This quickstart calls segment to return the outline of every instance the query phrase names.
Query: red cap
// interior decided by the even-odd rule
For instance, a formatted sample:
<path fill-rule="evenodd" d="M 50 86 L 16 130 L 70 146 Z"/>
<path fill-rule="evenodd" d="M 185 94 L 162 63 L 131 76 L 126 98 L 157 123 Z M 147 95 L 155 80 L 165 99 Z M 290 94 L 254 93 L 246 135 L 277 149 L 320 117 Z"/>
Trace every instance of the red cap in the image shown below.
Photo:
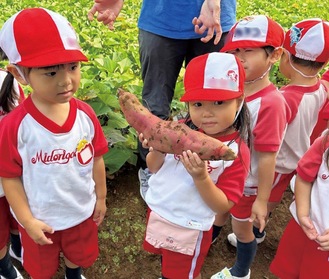
<path fill-rule="evenodd" d="M 239 21 L 232 27 L 227 36 L 224 46 L 221 50 L 221 52 L 225 52 L 239 48 L 257 48 L 267 46 L 271 46 L 275 48 L 282 46 L 284 37 L 284 31 L 280 24 L 279 24 L 265 15 L 256 15 L 254 16 L 249 16 L 244 18 Z"/>
<path fill-rule="evenodd" d="M 283 47 L 293 55 L 301 59 L 312 61 L 323 62 L 327 62 L 329 59 L 329 23 L 318 18 L 314 18 L 301 21 L 292 26 L 287 32 L 284 40 Z"/>
<path fill-rule="evenodd" d="M 20 65 L 26 67 L 41 67 L 83 61 L 88 61 L 87 57 L 81 51 L 75 31 L 69 22 L 61 15 L 49 10 L 42 8 L 28 8 L 17 13 L 7 20 L 0 31 L 0 46 L 9 59 L 10 63 Z"/>
<path fill-rule="evenodd" d="M 186 69 L 184 79 L 185 92 L 180 101 L 188 102 L 191 101 L 215 101 L 228 100 L 238 98 L 243 95 L 245 74 L 241 62 L 237 59 L 235 55 L 226 53 L 213 52 L 208 54 L 202 55 L 195 58 L 190 61 Z"/>

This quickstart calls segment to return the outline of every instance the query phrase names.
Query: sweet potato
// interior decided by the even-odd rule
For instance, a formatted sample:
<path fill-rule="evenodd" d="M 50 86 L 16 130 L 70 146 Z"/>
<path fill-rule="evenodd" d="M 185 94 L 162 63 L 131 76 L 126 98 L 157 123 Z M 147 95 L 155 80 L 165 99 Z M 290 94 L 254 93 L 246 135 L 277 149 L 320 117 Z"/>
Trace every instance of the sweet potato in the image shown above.
<path fill-rule="evenodd" d="M 166 153 L 177 154 L 182 154 L 183 151 L 190 150 L 197 153 L 202 160 L 233 160 L 237 157 L 233 150 L 219 140 L 197 131 L 191 129 L 183 123 L 175 121 L 169 121 L 163 120 L 153 114 L 139 102 L 138 98 L 133 94 L 120 89 L 118 92 L 120 107 L 128 123 L 139 133 L 143 133 L 144 138 L 148 140 L 148 144 L 156 150 Z"/>

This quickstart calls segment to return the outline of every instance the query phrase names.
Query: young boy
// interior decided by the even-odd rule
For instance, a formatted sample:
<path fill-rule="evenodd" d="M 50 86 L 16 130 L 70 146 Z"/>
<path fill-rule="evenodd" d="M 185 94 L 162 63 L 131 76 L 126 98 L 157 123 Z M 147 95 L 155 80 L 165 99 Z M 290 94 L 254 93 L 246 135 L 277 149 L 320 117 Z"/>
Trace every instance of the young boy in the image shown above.
<path fill-rule="evenodd" d="M 296 173 L 297 163 L 308 149 L 310 146 L 310 138 L 313 130 L 318 120 L 319 112 L 326 102 L 328 94 L 325 87 L 319 78 L 319 73 L 327 63 L 329 59 L 329 23 L 320 19 L 308 19 L 299 22 L 292 26 L 286 34 L 283 46 L 284 50 L 280 62 L 280 71 L 290 80 L 288 84 L 280 89 L 292 113 L 288 125 L 280 150 L 277 157 L 275 178 L 268 206 L 270 214 L 280 202 L 292 178 Z"/>
<path fill-rule="evenodd" d="M 61 15 L 42 8 L 31 8 L 20 11 L 5 22 L 0 33 L 0 46 L 9 58 L 8 69 L 22 85 L 30 84 L 32 92 L 24 102 L 2 120 L 0 130 L 1 146 L 0 171 L 5 195 L 18 222 L 23 249 L 23 266 L 33 279 L 52 278 L 58 269 L 60 251 L 64 255 L 66 279 L 86 278 L 81 273 L 81 267 L 91 266 L 98 256 L 98 245 L 97 228 L 103 220 L 106 210 L 106 189 L 105 168 L 102 156 L 109 148 L 97 118 L 91 107 L 72 96 L 78 90 L 80 81 L 80 61 L 88 61 L 79 46 L 76 35 L 70 23 Z"/>
<path fill-rule="evenodd" d="M 282 45 L 284 37 L 284 32 L 281 26 L 273 20 L 263 15 L 246 17 L 235 24 L 228 35 L 228 39 L 222 50 L 236 55 L 242 63 L 246 72 L 245 88 L 246 102 L 251 114 L 252 135 L 251 140 L 251 169 L 244 188 L 244 194 L 240 201 L 231 209 L 233 233 L 228 236 L 228 240 L 237 247 L 237 257 L 234 265 L 231 269 L 225 268 L 211 277 L 213 279 L 241 279 L 250 279 L 250 267 L 256 254 L 257 244 L 253 230 L 253 221 L 259 222 L 261 230 L 264 230 L 267 211 L 267 202 L 270 195 L 275 169 L 275 159 L 283 138 L 290 112 L 287 107 L 283 97 L 269 79 L 269 72 L 273 64 L 279 60 L 282 53 Z M 216 220 L 213 228 L 219 231 L 225 220 Z"/>

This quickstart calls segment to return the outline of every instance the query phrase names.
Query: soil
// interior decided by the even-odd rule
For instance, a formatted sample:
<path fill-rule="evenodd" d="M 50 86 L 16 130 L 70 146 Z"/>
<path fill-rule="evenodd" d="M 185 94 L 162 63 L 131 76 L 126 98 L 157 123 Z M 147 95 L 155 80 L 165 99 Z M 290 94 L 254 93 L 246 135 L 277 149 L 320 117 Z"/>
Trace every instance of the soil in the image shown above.
<path fill-rule="evenodd" d="M 84 276 L 89 279 L 156 279 L 161 277 L 161 270 L 159 256 L 153 255 L 144 251 L 142 247 L 142 243 L 145 227 L 146 204 L 140 196 L 139 191 L 139 183 L 137 175 L 137 168 L 132 166 L 128 166 L 114 176 L 108 178 L 108 208 L 107 215 L 99 230 L 99 241 L 100 253 L 99 257 L 92 267 L 88 268 L 83 271 Z M 292 198 L 292 194 L 288 188 L 285 194 L 283 201 L 273 214 L 271 219 L 266 228 L 267 235 L 265 241 L 258 245 L 257 255 L 251 268 L 251 279 L 273 279 L 277 278 L 270 273 L 269 268 L 270 263 L 273 258 L 281 236 L 284 229 L 290 217 L 288 208 Z M 223 229 L 219 238 L 211 247 L 202 270 L 202 279 L 208 279 L 215 273 L 226 266 L 231 267 L 235 260 L 236 252 L 234 247 L 227 243 L 226 237 L 231 231 L 231 227 L 229 221 Z M 64 278 L 63 263 L 54 279 Z M 25 277 L 23 278 L 28 278 L 27 274 L 22 270 L 15 260 L 16 265 Z"/>

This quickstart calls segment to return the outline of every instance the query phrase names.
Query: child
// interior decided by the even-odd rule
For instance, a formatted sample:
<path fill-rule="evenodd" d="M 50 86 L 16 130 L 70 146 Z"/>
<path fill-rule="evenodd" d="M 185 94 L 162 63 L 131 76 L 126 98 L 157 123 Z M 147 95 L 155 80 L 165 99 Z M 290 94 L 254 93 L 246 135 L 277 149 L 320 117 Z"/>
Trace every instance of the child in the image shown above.
<path fill-rule="evenodd" d="M 2 120 L 0 129 L 1 147 L 0 170 L 4 191 L 15 217 L 20 224 L 19 228 L 23 249 L 22 255 L 24 268 L 33 279 L 52 278 L 58 269 L 60 251 L 64 255 L 66 279 L 86 278 L 81 273 L 81 267 L 87 267 L 93 264 L 98 255 L 98 247 L 97 228 L 103 220 L 106 210 L 106 188 L 105 169 L 102 155 L 108 151 L 107 143 L 98 120 L 90 106 L 72 97 L 79 87 L 80 77 L 80 61 L 87 61 L 86 56 L 81 52 L 75 32 L 69 22 L 59 14 L 42 8 L 30 8 L 19 12 L 6 21 L 0 32 L 0 46 L 8 56 L 10 64 L 7 68 L 21 84 L 29 84 L 33 91 L 23 103 Z"/>
<path fill-rule="evenodd" d="M 265 220 L 267 212 L 267 202 L 270 195 L 275 169 L 275 159 L 283 138 L 289 112 L 286 108 L 286 104 L 283 97 L 269 79 L 269 72 L 273 64 L 279 60 L 282 53 L 282 45 L 284 37 L 284 32 L 281 26 L 271 19 L 263 15 L 246 17 L 235 24 L 229 33 L 228 39 L 222 50 L 236 55 L 243 64 L 246 74 L 245 88 L 246 102 L 251 114 L 252 131 L 251 144 L 251 169 L 244 188 L 244 194 L 239 203 L 231 209 L 233 233 L 228 235 L 228 240 L 237 247 L 237 256 L 235 264 L 231 269 L 225 268 L 211 277 L 212 279 L 237 278 L 250 279 L 250 267 L 256 254 L 257 243 L 253 231 L 253 221 L 259 222 L 261 231 L 265 226 Z M 226 220 L 220 220 L 217 216 L 214 229 L 220 230 Z"/>
<path fill-rule="evenodd" d="M 329 176 L 328 153 L 329 146 L 328 133 L 323 136 L 319 137 L 315 141 L 298 163 L 295 190 L 295 201 L 291 204 L 290 209 L 293 216 L 286 228 L 281 239 L 274 259 L 271 264 L 270 269 L 272 273 L 282 279 L 312 278 L 323 279 L 329 278 L 329 263 L 328 259 L 329 243 L 329 238 L 328 197 L 328 185 L 327 180 Z"/>
<path fill-rule="evenodd" d="M 243 92 L 244 72 L 241 64 L 234 55 L 216 52 L 196 57 L 191 61 L 187 67 L 184 80 L 185 93 L 180 100 L 187 103 L 189 114 L 189 120 L 197 127 L 199 131 L 220 140 L 232 148 L 237 153 L 237 158 L 232 161 L 202 161 L 198 155 L 188 150 L 182 154 L 164 154 L 150 147 L 141 134 L 140 139 L 144 147 L 150 150 L 147 156 L 147 164 L 152 174 L 149 183 L 149 188 L 145 194 L 145 200 L 149 208 L 148 221 L 144 246 L 145 250 L 162 256 L 162 278 L 179 279 L 201 278 L 201 269 L 211 243 L 212 225 L 215 214 L 225 214 L 238 202 L 242 194 L 244 183 L 249 170 L 250 158 L 250 151 L 243 139 L 248 138 L 249 124 L 248 111 L 243 100 Z"/>
<path fill-rule="evenodd" d="M 21 262 L 21 245 L 18 233 L 18 224 L 10 212 L 9 206 L 4 194 L 0 178 L 0 278 L 12 279 L 19 278 L 17 279 L 23 278 L 20 273 L 11 261 L 10 256 Z M 1 119 L 12 110 L 21 102 L 25 99 L 24 92 L 10 73 L 0 69 L 0 82 L 1 86 L 0 95 L 0 126 L 1 124 Z M 11 243 L 8 251 L 7 245 L 9 238 Z M 5 56 L 0 48 L 0 56 L 6 57 Z"/>
<path fill-rule="evenodd" d="M 316 138 L 320 136 L 322 133 L 327 127 L 327 122 L 324 118 L 323 111 L 325 106 L 323 106 L 323 107 L 320 111 L 318 116 L 318 120 L 312 132 L 310 139 L 310 144 L 312 144 Z M 329 70 L 327 70 L 322 76 L 321 80 L 325 87 L 326 87 L 326 91 L 329 92 Z M 329 100 L 327 98 L 326 105 L 327 105 Z"/>
<path fill-rule="evenodd" d="M 320 72 L 326 64 L 329 59 L 329 24 L 319 19 L 308 19 L 299 22 L 292 26 L 286 34 L 283 46 L 284 50 L 280 62 L 280 71 L 290 80 L 288 84 L 280 89 L 291 111 L 291 117 L 279 152 L 277 157 L 275 178 L 268 206 L 270 214 L 282 200 L 283 195 L 295 173 L 298 162 L 310 146 L 310 137 L 318 119 L 319 112 L 326 102 L 328 93 L 318 76 Z"/>

